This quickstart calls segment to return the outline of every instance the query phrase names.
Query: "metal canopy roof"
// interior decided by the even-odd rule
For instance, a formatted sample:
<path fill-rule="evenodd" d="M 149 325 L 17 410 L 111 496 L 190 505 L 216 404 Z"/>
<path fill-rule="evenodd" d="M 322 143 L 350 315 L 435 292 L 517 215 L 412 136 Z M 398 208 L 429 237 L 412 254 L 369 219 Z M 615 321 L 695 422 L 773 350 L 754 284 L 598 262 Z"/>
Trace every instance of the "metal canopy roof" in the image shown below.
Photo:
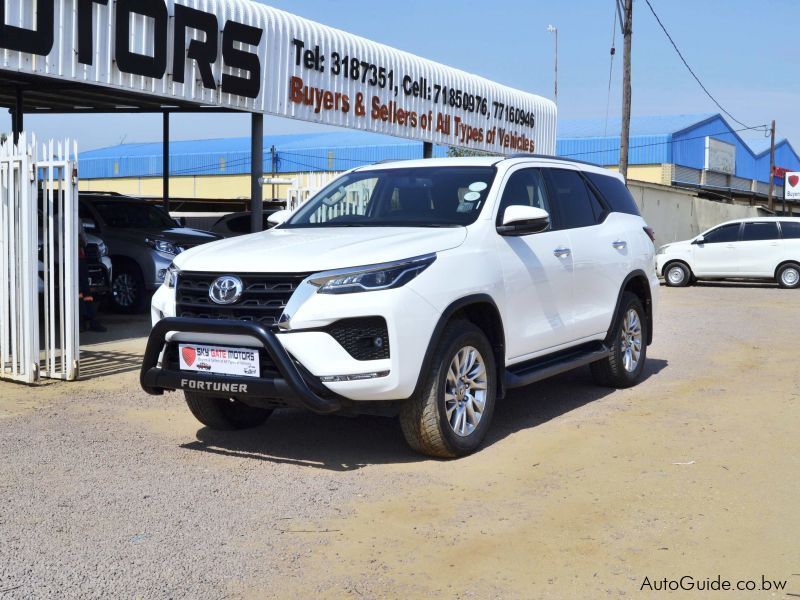
<path fill-rule="evenodd" d="M 16 106 L 18 93 L 21 92 L 23 109 L 26 114 L 99 113 L 152 113 L 175 112 L 237 112 L 233 109 L 214 106 L 205 106 L 177 98 L 168 103 L 155 96 L 73 81 L 66 81 L 39 75 L 32 75 L 0 69 L 0 106 L 13 110 Z"/>

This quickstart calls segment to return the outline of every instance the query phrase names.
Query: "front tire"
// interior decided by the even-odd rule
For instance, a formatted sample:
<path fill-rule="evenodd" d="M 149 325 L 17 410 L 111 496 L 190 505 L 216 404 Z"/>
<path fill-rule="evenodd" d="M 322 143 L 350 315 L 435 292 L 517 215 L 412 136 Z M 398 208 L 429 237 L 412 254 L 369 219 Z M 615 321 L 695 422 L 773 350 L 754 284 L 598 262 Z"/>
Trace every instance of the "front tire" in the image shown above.
<path fill-rule="evenodd" d="M 492 346 L 481 329 L 468 321 L 455 321 L 446 327 L 435 352 L 429 372 L 425 374 L 421 390 L 403 404 L 400 411 L 400 424 L 406 441 L 416 451 L 433 457 L 452 458 L 470 454 L 480 446 L 490 426 L 496 398 L 497 374 Z"/>
<path fill-rule="evenodd" d="M 608 357 L 590 365 L 593 377 L 598 384 L 609 387 L 622 388 L 632 387 L 639 382 L 646 362 L 648 332 L 646 314 L 639 298 L 630 292 L 624 292 L 622 299 L 620 314 L 612 339 L 612 352 Z"/>
<path fill-rule="evenodd" d="M 206 396 L 191 392 L 184 392 L 186 402 L 190 410 L 197 420 L 211 429 L 216 430 L 238 430 L 256 427 L 264 423 L 272 413 L 272 410 L 250 406 L 232 399 Z"/>
<path fill-rule="evenodd" d="M 664 275 L 666 285 L 670 287 L 684 287 L 692 282 L 692 274 L 687 265 L 679 262 L 675 262 L 668 265 Z"/>
<path fill-rule="evenodd" d="M 780 287 L 788 289 L 794 289 L 800 287 L 800 265 L 793 263 L 785 264 L 778 270 L 776 279 Z"/>
<path fill-rule="evenodd" d="M 113 308 L 116 312 L 126 314 L 137 314 L 143 311 L 146 303 L 146 293 L 144 279 L 138 266 L 122 262 L 119 266 L 115 265 L 113 269 L 113 279 L 111 287 Z"/>

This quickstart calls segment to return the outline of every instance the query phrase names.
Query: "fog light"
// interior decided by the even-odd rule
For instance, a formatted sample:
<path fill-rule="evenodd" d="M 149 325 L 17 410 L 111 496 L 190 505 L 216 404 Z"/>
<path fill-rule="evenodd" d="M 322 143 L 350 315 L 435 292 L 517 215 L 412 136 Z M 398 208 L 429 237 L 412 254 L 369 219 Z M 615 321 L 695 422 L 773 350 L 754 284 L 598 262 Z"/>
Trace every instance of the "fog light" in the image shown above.
<path fill-rule="evenodd" d="M 167 270 L 168 269 L 160 269 L 157 273 L 157 280 L 163 282 L 166 276 Z"/>
<path fill-rule="evenodd" d="M 365 380 L 388 376 L 390 372 L 388 371 L 384 371 L 380 372 L 376 372 L 359 374 L 345 375 L 322 376 L 318 379 L 325 383 L 354 381 Z"/>

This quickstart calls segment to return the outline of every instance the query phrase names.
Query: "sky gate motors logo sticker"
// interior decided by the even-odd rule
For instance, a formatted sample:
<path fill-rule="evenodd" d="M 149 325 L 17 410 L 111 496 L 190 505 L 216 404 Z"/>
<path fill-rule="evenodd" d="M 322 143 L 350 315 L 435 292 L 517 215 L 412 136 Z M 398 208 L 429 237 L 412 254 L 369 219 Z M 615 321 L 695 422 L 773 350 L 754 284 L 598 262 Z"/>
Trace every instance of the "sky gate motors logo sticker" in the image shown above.
<path fill-rule="evenodd" d="M 173 43 L 172 77 L 174 82 L 183 83 L 187 57 L 196 62 L 204 87 L 213 90 L 218 89 L 211 67 L 219 61 L 220 47 L 220 28 L 216 15 L 179 4 L 174 5 L 174 18 L 171 19 L 165 0 L 116 0 L 115 39 L 114 53 L 117 67 L 121 72 L 160 79 L 166 75 L 168 64 L 168 45 L 171 39 Z M 237 43 L 257 48 L 265 32 L 259 28 L 228 20 L 222 29 L 221 50 L 223 65 L 247 73 L 247 77 L 223 73 L 221 79 L 221 92 L 251 98 L 257 98 L 261 89 L 261 63 L 258 54 L 236 47 Z M 36 12 L 36 29 L 26 29 L 6 24 L 6 1 L 0 0 L 0 48 L 44 56 L 48 56 L 54 47 L 55 25 L 55 0 L 38 0 Z M 93 65 L 93 10 L 96 5 L 108 5 L 110 0 L 77 0 L 78 62 L 87 65 Z M 130 50 L 130 26 L 132 13 L 153 19 L 153 55 L 138 54 Z M 189 39 L 187 52 L 187 28 L 205 33 L 205 40 Z M 170 25 L 174 35 L 169 35 Z"/>

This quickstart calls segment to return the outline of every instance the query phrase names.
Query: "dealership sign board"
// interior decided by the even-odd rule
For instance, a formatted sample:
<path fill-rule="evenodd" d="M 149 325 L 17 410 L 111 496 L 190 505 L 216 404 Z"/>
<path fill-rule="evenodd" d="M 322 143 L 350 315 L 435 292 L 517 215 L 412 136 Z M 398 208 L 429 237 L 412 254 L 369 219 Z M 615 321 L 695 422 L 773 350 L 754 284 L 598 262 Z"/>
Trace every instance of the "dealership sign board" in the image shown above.
<path fill-rule="evenodd" d="M 556 107 L 551 101 L 247 0 L 0 0 L 0 69 L 157 96 L 168 105 L 170 100 L 262 113 L 410 138 L 439 144 L 460 146 L 501 153 L 526 152 L 555 153 Z"/>
<path fill-rule="evenodd" d="M 800 172 L 786 172 L 784 179 L 784 199 L 788 201 L 800 201 Z"/>
<path fill-rule="evenodd" d="M 707 136 L 705 140 L 705 169 L 711 171 L 723 173 L 731 175 L 735 175 L 736 150 L 736 146 L 732 144 Z"/>

